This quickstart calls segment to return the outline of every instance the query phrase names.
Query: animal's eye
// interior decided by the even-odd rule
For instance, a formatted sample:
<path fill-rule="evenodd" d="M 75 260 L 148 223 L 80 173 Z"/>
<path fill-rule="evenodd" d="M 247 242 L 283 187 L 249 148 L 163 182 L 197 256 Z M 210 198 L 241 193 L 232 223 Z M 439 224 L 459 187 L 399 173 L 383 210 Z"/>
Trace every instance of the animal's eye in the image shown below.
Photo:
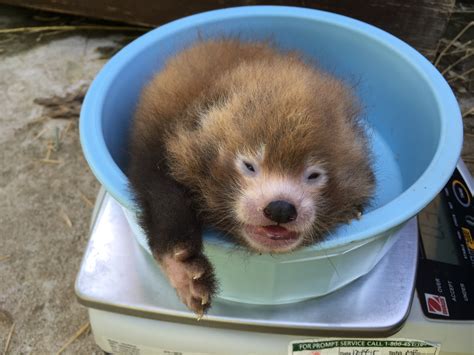
<path fill-rule="evenodd" d="M 318 185 L 324 184 L 327 178 L 326 177 L 326 173 L 324 169 L 318 167 L 314 167 L 308 170 L 305 176 L 307 183 Z"/>
<path fill-rule="evenodd" d="M 255 169 L 253 165 L 249 163 L 244 161 L 245 162 L 243 162 L 247 170 L 251 172 L 255 172 Z"/>
<path fill-rule="evenodd" d="M 318 179 L 321 175 L 319 172 L 314 172 L 310 174 L 307 179 L 310 180 L 314 180 Z"/>
<path fill-rule="evenodd" d="M 250 157 L 243 157 L 245 156 L 238 155 L 235 161 L 237 170 L 245 176 L 249 177 L 253 177 L 257 175 L 259 170 L 259 167 L 256 161 L 255 161 Z"/>

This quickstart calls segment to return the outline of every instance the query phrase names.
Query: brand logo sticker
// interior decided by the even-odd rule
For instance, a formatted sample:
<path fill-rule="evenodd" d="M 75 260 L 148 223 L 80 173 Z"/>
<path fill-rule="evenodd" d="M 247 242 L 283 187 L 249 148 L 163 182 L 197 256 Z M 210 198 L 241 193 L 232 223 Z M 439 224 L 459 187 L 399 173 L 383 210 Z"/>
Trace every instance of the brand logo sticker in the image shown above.
<path fill-rule="evenodd" d="M 446 298 L 442 296 L 425 293 L 425 298 L 427 306 L 428 313 L 446 316 L 449 316 L 448 306 L 447 305 Z"/>

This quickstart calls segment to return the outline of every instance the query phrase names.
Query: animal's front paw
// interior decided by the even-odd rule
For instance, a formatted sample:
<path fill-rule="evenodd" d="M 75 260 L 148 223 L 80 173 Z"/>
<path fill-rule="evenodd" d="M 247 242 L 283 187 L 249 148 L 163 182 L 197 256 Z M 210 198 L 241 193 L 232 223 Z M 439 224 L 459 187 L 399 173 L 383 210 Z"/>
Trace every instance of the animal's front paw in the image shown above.
<path fill-rule="evenodd" d="M 362 217 L 362 210 L 360 209 L 355 209 L 347 221 L 348 225 L 349 223 L 350 225 L 353 220 L 357 220 L 357 221 L 361 219 Z"/>
<path fill-rule="evenodd" d="M 199 320 L 210 307 L 212 298 L 216 290 L 216 283 L 212 266 L 206 257 L 201 253 L 195 254 L 190 250 L 184 247 L 178 247 L 172 252 L 160 257 L 160 263 L 171 284 L 175 289 L 180 299 L 187 307 L 198 315 Z"/>

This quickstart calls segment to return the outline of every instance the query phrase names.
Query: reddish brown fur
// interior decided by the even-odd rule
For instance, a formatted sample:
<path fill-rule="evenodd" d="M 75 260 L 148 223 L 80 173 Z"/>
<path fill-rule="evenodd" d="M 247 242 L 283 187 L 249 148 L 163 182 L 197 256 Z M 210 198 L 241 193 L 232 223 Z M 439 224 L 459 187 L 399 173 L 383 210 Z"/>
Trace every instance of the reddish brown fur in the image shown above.
<path fill-rule="evenodd" d="M 311 238 L 306 244 L 310 243 L 335 226 L 351 219 L 366 205 L 374 190 L 374 181 L 365 134 L 358 117 L 360 107 L 345 84 L 307 63 L 295 53 L 280 53 L 269 45 L 261 43 L 243 43 L 236 40 L 217 40 L 199 43 L 174 57 L 151 82 L 144 91 L 138 107 L 132 137 L 132 159 L 142 159 L 138 155 L 146 148 L 149 155 L 156 150 L 156 161 L 149 164 L 150 169 L 155 164 L 187 191 L 185 195 L 192 199 L 201 220 L 238 235 L 239 226 L 232 209 L 241 185 L 234 162 L 237 152 L 257 152 L 264 143 L 267 154 L 263 163 L 266 171 L 294 177 L 301 175 L 308 160 L 323 164 L 328 176 L 322 195 L 323 202 Z M 132 167 L 131 180 L 135 190 L 139 190 L 140 175 L 148 172 Z M 139 198 L 145 199 L 145 193 L 138 191 Z"/>
<path fill-rule="evenodd" d="M 324 215 L 318 218 L 321 232 L 325 232 L 338 223 L 345 222 L 356 214 L 372 195 L 374 182 L 365 138 L 358 120 L 358 107 L 348 88 L 341 82 L 311 67 L 294 54 L 280 54 L 266 44 L 245 44 L 235 41 L 218 41 L 201 44 L 176 57 L 154 80 L 147 92 L 151 105 L 160 105 L 160 109 L 187 113 L 173 121 L 161 122 L 160 130 L 168 131 L 167 147 L 173 176 L 182 183 L 196 190 L 202 199 L 201 206 L 206 212 L 204 216 L 209 223 L 217 223 L 224 229 L 233 229 L 235 222 L 229 209 L 229 201 L 233 196 L 231 191 L 239 188 L 232 159 L 238 151 L 255 151 L 263 141 L 266 145 L 266 150 L 273 152 L 264 163 L 269 170 L 291 175 L 302 174 L 304 158 L 313 156 L 316 161 L 324 161 L 330 174 L 325 200 L 327 208 Z M 209 110 L 216 111 L 211 115 L 218 116 L 203 130 L 199 129 L 202 116 L 208 114 Z M 161 106 L 157 99 L 164 91 L 170 96 Z M 171 100 L 175 95 L 179 97 L 179 102 Z M 150 128 L 148 118 L 144 122 Z M 187 68 L 188 72 L 183 73 L 183 68 Z M 219 149 L 224 156 L 219 157 Z"/>

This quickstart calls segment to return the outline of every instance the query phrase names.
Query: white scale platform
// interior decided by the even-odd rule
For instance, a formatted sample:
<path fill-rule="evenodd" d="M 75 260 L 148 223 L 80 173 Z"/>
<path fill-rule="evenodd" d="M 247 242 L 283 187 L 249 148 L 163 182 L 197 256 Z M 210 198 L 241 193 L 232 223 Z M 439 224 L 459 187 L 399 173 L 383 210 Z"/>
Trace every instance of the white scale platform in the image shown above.
<path fill-rule="evenodd" d="M 102 191 L 98 198 L 90 239 L 76 282 L 76 293 L 80 303 L 88 307 L 92 327 L 97 344 L 106 352 L 139 354 L 287 354 L 289 343 L 294 340 L 336 337 L 383 338 L 387 337 L 417 339 L 441 343 L 442 354 L 451 352 L 470 354 L 474 352 L 474 327 L 472 323 L 460 322 L 432 321 L 424 318 L 414 288 L 418 248 L 418 233 L 416 219 L 412 219 L 399 233 L 399 239 L 388 253 L 370 273 L 339 290 L 326 296 L 298 303 L 274 306 L 253 305 L 224 301 L 216 299 L 209 313 L 201 321 L 197 321 L 195 315 L 183 306 L 150 255 L 140 247 L 132 233 L 120 207 L 111 197 Z"/>

